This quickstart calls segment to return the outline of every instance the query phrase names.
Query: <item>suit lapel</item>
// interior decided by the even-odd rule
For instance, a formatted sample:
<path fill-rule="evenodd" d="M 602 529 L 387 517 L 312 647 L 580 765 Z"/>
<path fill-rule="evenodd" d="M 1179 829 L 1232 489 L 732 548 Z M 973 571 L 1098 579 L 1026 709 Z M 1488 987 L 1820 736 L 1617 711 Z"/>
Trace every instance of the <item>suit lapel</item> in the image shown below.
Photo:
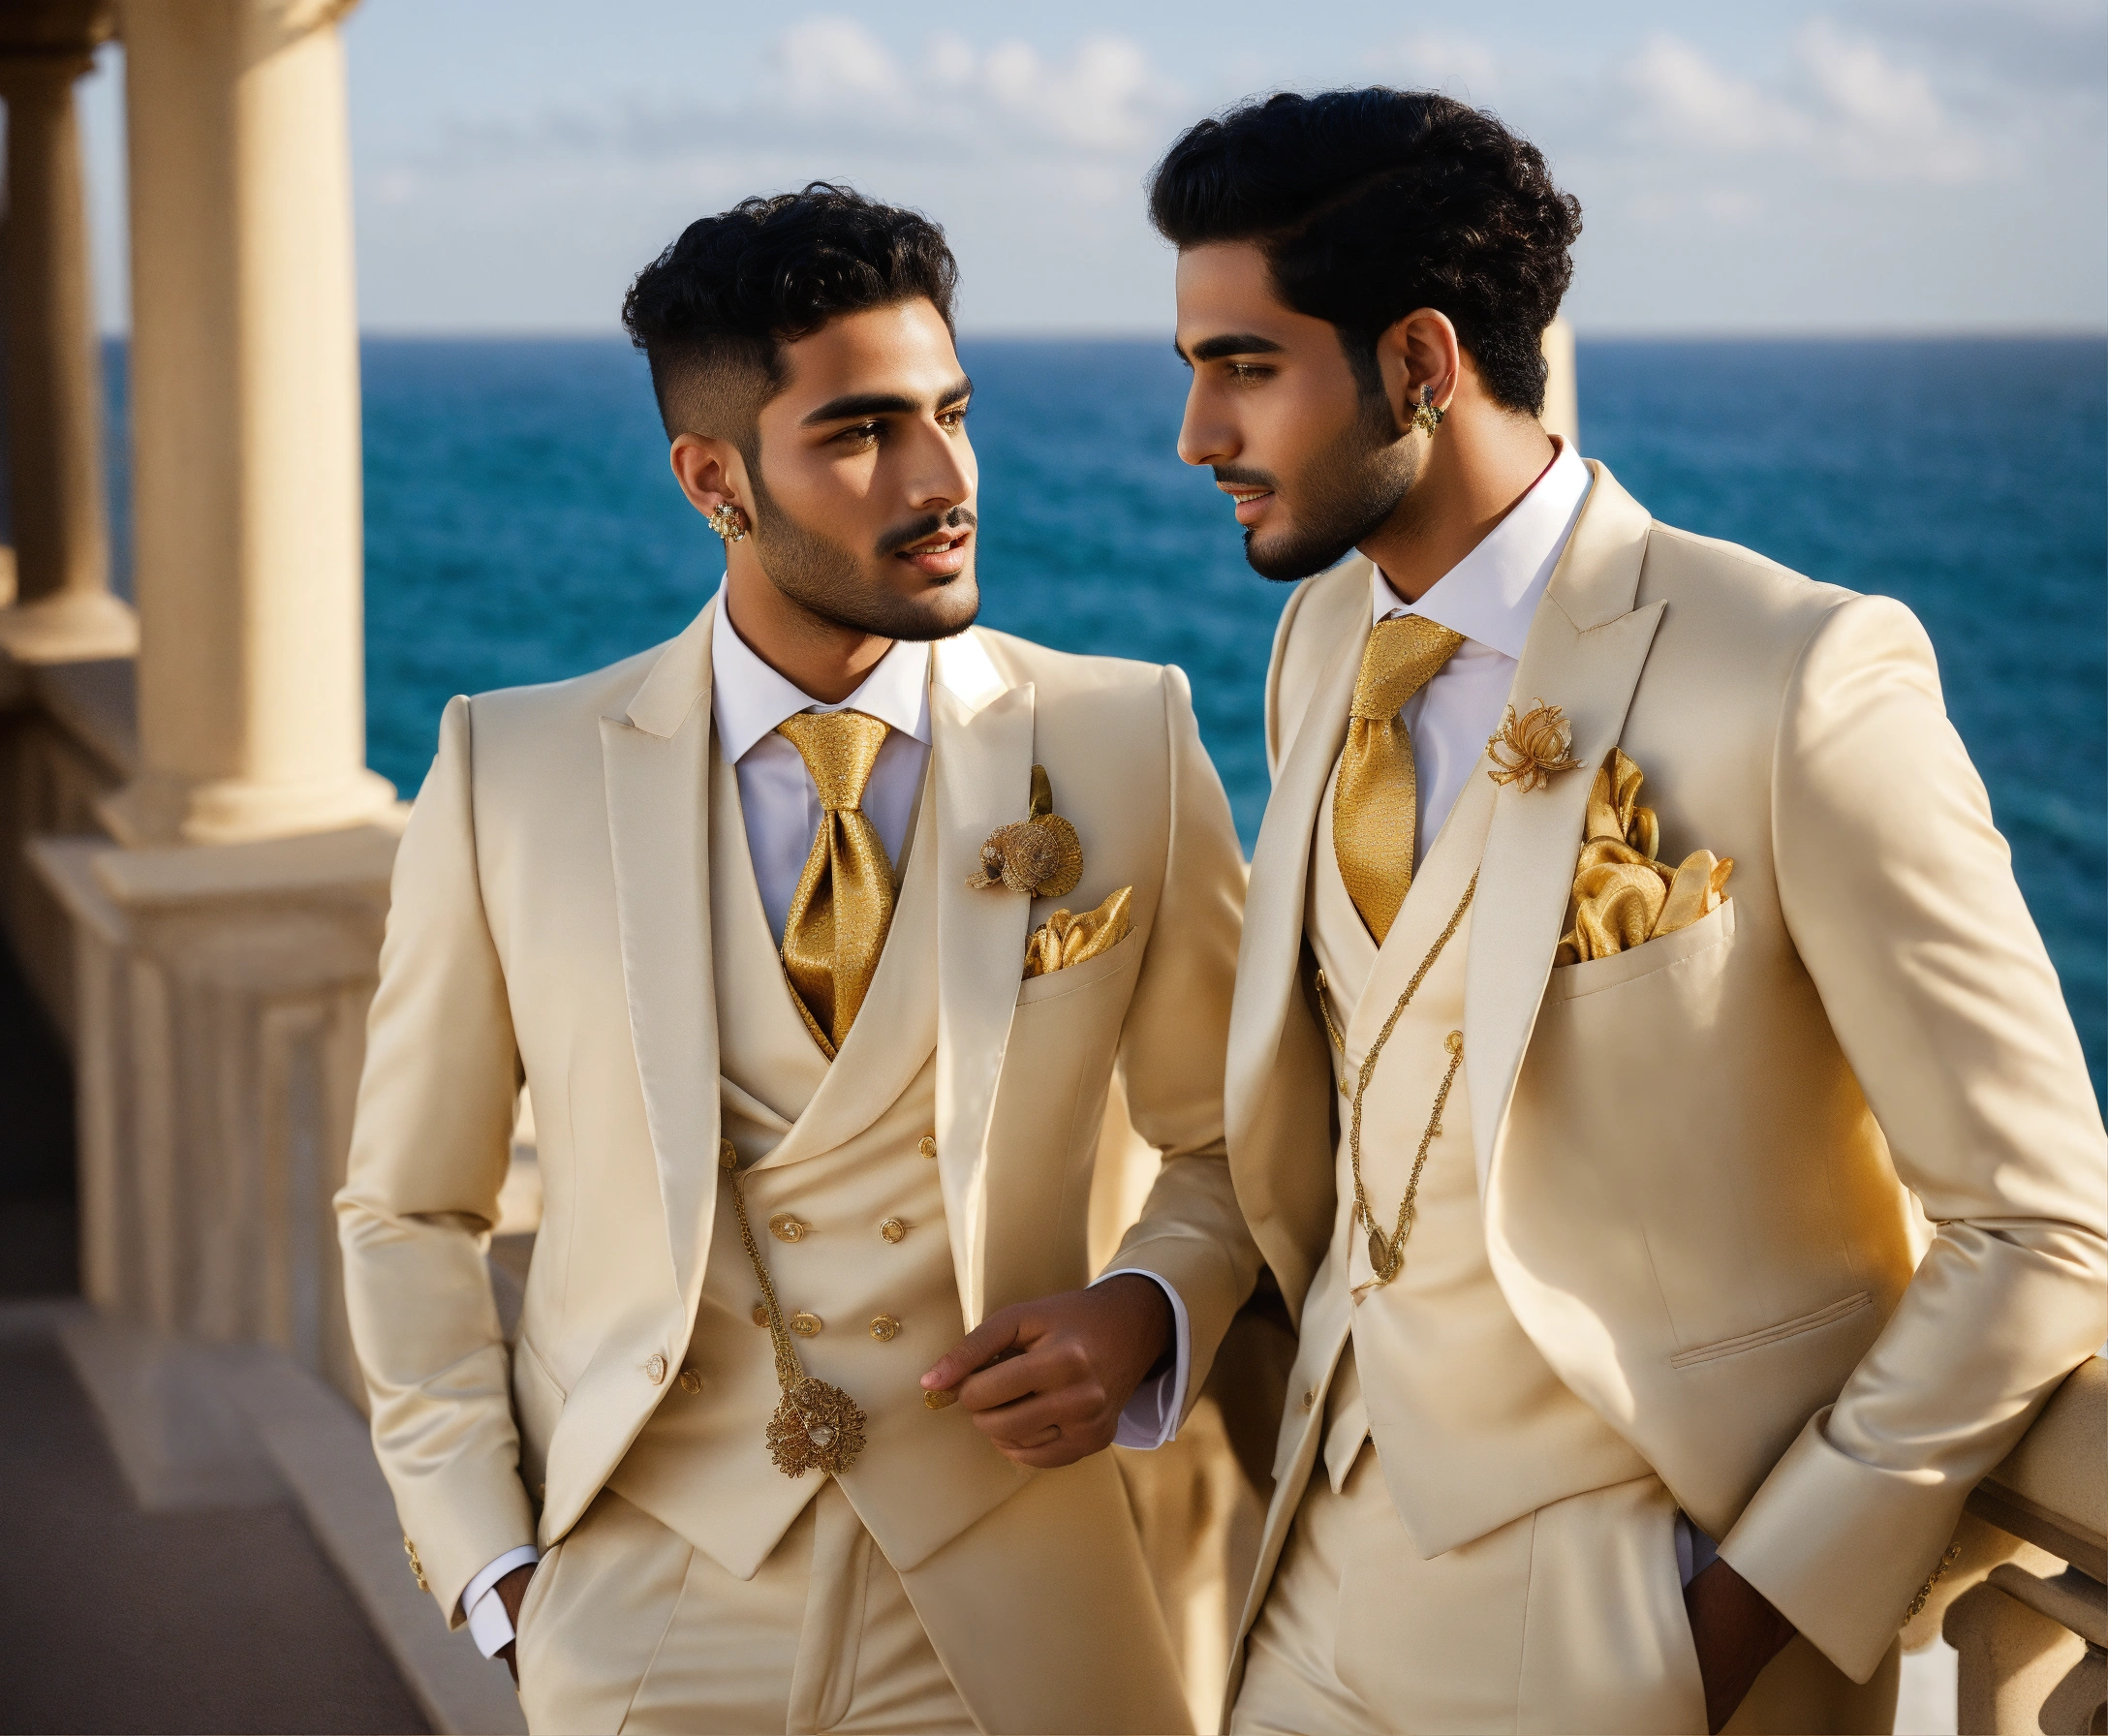
<path fill-rule="evenodd" d="M 971 891 L 965 884 L 979 868 L 981 844 L 997 826 L 1025 818 L 1034 750 L 1034 688 L 1005 682 L 974 632 L 934 646 L 932 692 L 934 834 L 918 841 L 917 855 L 933 859 L 938 975 L 935 1135 L 947 1222 L 966 1324 L 976 1324 L 982 1311 L 988 1127 L 1018 993 L 1031 907 L 1026 897 L 999 889 Z"/>
<path fill-rule="evenodd" d="M 719 1124 L 718 1041 L 707 901 L 711 638 L 714 602 L 666 649 L 621 718 L 601 718 L 606 801 L 627 1004 L 677 1286 L 692 1311 L 698 1290 L 703 1252 L 709 1245 L 717 1191 Z"/>
<path fill-rule="evenodd" d="M 1254 856 L 1241 940 L 1225 1094 L 1225 1118 L 1234 1145 L 1262 1099 L 1296 985 L 1312 840 L 1323 792 L 1346 737 L 1348 708 L 1372 623 L 1365 585 L 1355 630 L 1343 636 L 1311 693 L 1268 801 Z"/>
<path fill-rule="evenodd" d="M 1487 1187 L 1507 1109 L 1546 984 L 1566 912 L 1594 771 L 1617 741 L 1665 604 L 1633 609 L 1651 521 L 1602 466 L 1590 461 L 1595 482 L 1563 559 L 1535 613 L 1510 694 L 1518 712 L 1539 699 L 1562 706 L 1572 727 L 1571 756 L 1580 765 L 1529 794 L 1508 784 L 1496 796 L 1474 905 L 1467 980 L 1465 1061 L 1480 1191 Z"/>

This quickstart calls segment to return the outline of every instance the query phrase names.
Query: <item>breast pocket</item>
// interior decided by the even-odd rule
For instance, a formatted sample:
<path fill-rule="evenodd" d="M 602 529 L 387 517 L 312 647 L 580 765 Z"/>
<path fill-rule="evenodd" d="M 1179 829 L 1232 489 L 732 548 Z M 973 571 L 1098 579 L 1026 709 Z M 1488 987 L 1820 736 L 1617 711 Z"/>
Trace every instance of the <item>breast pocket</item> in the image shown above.
<path fill-rule="evenodd" d="M 1713 912 L 1685 928 L 1611 956 L 1554 968 L 1545 990 L 1547 1003 L 1570 1001 L 1632 984 L 1654 975 L 1703 959 L 1707 953 L 1729 946 L 1735 935 L 1735 901 L 1728 899 Z"/>
<path fill-rule="evenodd" d="M 1131 931 L 1103 954 L 1059 971 L 1022 979 L 1017 1001 L 1018 1008 L 1082 992 L 1124 971 L 1139 954 L 1139 935 Z"/>

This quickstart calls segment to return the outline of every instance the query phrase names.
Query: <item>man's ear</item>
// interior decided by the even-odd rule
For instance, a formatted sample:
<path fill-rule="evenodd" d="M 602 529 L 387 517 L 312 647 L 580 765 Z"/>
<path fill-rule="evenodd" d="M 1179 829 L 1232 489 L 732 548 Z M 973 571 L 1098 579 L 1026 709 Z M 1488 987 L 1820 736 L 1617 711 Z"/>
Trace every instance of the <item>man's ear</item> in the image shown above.
<path fill-rule="evenodd" d="M 752 515 L 751 492 L 742 455 L 730 441 L 685 432 L 675 436 L 669 449 L 669 465 L 682 491 L 693 507 L 706 516 L 720 505 L 730 504 Z"/>
<path fill-rule="evenodd" d="M 1426 388 L 1433 405 L 1446 412 L 1462 379 L 1461 349 L 1455 328 L 1447 316 L 1432 308 L 1420 308 L 1405 316 L 1380 334 L 1377 346 L 1377 361 L 1384 391 L 1399 430 L 1409 429 Z"/>

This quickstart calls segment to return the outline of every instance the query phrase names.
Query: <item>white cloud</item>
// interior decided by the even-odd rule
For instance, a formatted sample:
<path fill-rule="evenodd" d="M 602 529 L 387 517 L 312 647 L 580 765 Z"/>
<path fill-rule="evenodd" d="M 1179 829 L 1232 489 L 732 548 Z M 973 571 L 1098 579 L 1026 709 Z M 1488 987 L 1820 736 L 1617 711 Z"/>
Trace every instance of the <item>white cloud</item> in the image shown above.
<path fill-rule="evenodd" d="M 1412 33 L 1368 56 L 1372 72 L 1408 87 L 1437 89 L 1465 101 L 1483 102 L 1500 87 L 1502 66 L 1494 51 L 1480 40 L 1455 33 L 1430 31 Z"/>

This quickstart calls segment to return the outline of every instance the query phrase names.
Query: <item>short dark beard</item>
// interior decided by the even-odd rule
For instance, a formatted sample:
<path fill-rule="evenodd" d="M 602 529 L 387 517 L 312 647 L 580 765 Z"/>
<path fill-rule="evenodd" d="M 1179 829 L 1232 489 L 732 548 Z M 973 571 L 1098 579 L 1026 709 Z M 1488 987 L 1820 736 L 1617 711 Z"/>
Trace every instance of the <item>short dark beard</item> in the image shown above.
<path fill-rule="evenodd" d="M 1275 542 L 1259 542 L 1256 529 L 1245 532 L 1245 556 L 1254 570 L 1270 580 L 1296 581 L 1330 568 L 1391 520 L 1418 474 L 1411 443 L 1401 441 L 1387 400 L 1380 394 L 1363 395 L 1361 413 L 1320 452 L 1299 471 L 1294 506 L 1295 529 Z M 1224 480 L 1246 480 L 1218 471 Z"/>
<path fill-rule="evenodd" d="M 978 613 L 978 587 L 971 565 L 922 604 L 902 597 L 871 576 L 869 566 L 840 542 L 796 521 L 769 493 L 756 460 L 749 459 L 749 478 L 755 493 L 754 534 L 758 560 L 778 592 L 828 625 L 885 638 L 923 641 L 951 637 L 972 625 Z M 944 529 L 972 526 L 976 515 L 961 505 L 886 533 L 874 555 L 881 560 Z"/>

